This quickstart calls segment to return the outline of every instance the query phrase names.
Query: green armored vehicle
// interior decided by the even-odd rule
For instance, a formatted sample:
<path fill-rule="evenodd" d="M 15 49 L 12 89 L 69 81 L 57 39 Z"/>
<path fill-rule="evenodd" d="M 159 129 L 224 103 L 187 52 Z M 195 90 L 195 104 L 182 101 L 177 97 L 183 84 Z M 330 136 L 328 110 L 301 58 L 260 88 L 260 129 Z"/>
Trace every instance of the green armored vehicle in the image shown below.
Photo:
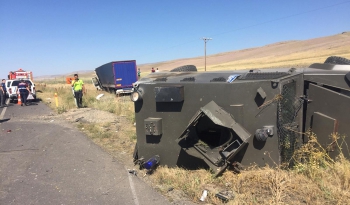
<path fill-rule="evenodd" d="M 333 141 L 329 136 L 333 133 L 350 136 L 350 61 L 344 58 L 331 56 L 323 63 L 315 63 L 306 68 L 233 70 L 227 71 L 196 72 L 195 66 L 183 66 L 168 72 L 153 73 L 135 83 L 131 97 L 135 107 L 137 142 L 134 155 L 135 161 L 148 168 L 152 168 L 152 163 L 158 163 L 172 167 L 179 166 L 187 169 L 208 168 L 219 174 L 229 166 L 238 164 L 247 165 L 256 164 L 260 166 L 268 164 L 273 166 L 289 162 L 295 149 L 308 140 L 304 133 L 310 129 L 317 135 L 319 142 L 333 154 L 337 154 L 337 148 L 331 145 Z M 350 157 L 347 151 L 345 157 Z"/>

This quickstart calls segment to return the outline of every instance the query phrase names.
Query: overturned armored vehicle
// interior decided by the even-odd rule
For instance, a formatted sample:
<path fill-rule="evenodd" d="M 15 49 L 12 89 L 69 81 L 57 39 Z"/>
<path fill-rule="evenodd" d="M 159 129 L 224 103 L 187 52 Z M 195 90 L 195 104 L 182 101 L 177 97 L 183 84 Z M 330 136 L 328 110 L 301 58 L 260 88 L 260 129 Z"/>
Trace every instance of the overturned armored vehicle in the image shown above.
<path fill-rule="evenodd" d="M 332 142 L 330 136 L 333 132 L 348 136 L 350 132 L 350 61 L 344 58 L 331 56 L 323 63 L 315 63 L 306 68 L 274 69 L 197 72 L 194 66 L 185 66 L 169 72 L 152 73 L 134 84 L 134 92 L 130 95 L 135 107 L 135 112 L 137 140 L 134 157 L 140 164 L 151 163 L 156 158 L 163 165 L 184 167 L 188 169 L 205 168 L 210 168 L 218 175 L 229 166 L 238 163 L 245 165 L 256 164 L 262 166 L 267 164 L 274 165 L 289 162 L 295 149 L 308 140 L 304 133 L 310 129 L 316 134 L 320 143 L 330 152 L 337 153 L 337 147 L 329 146 Z M 344 154 L 349 157 L 347 150 Z M 350 144 L 349 137 L 346 143 Z"/>

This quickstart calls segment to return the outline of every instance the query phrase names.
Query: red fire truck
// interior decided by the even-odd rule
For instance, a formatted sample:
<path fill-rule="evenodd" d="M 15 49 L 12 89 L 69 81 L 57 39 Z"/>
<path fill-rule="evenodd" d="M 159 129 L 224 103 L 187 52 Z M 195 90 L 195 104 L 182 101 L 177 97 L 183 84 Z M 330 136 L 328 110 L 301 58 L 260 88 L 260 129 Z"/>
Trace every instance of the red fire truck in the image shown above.
<path fill-rule="evenodd" d="M 20 79 L 29 79 L 33 81 L 33 76 L 31 71 L 25 71 L 20 68 L 19 70 L 15 71 L 10 71 L 8 77 L 9 80 Z"/>

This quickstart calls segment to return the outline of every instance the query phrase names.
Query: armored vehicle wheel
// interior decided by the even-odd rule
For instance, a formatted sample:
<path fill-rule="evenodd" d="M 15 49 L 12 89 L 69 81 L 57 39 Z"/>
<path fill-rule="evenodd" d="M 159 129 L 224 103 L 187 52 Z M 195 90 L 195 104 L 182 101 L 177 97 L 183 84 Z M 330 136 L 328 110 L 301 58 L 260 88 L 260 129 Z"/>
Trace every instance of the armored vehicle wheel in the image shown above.
<path fill-rule="evenodd" d="M 196 66 L 192 65 L 184 65 L 186 66 L 181 66 L 173 69 L 169 71 L 172 72 L 184 72 L 191 71 L 196 72 L 197 70 Z"/>
<path fill-rule="evenodd" d="M 324 63 L 333 64 L 346 65 L 350 65 L 350 60 L 342 57 L 335 56 L 331 56 L 329 57 L 328 57 Z"/>

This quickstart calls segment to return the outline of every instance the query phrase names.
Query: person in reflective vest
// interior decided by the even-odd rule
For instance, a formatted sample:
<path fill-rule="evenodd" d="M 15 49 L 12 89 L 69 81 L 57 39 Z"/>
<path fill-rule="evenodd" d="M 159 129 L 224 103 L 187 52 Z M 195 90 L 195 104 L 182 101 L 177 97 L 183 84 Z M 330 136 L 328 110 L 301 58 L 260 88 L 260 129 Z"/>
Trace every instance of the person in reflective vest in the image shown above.
<path fill-rule="evenodd" d="M 82 80 L 78 78 L 78 74 L 74 74 L 74 80 L 73 80 L 71 85 L 73 88 L 74 92 L 74 96 L 76 99 L 78 109 L 83 107 L 82 102 L 82 97 L 84 92 L 85 94 L 85 88 L 84 84 Z"/>
<path fill-rule="evenodd" d="M 30 92 L 28 85 L 24 80 L 20 80 L 22 81 L 18 84 L 18 93 L 20 94 L 21 100 L 21 106 L 23 106 L 23 104 L 27 106 L 27 99 L 28 95 Z"/>

